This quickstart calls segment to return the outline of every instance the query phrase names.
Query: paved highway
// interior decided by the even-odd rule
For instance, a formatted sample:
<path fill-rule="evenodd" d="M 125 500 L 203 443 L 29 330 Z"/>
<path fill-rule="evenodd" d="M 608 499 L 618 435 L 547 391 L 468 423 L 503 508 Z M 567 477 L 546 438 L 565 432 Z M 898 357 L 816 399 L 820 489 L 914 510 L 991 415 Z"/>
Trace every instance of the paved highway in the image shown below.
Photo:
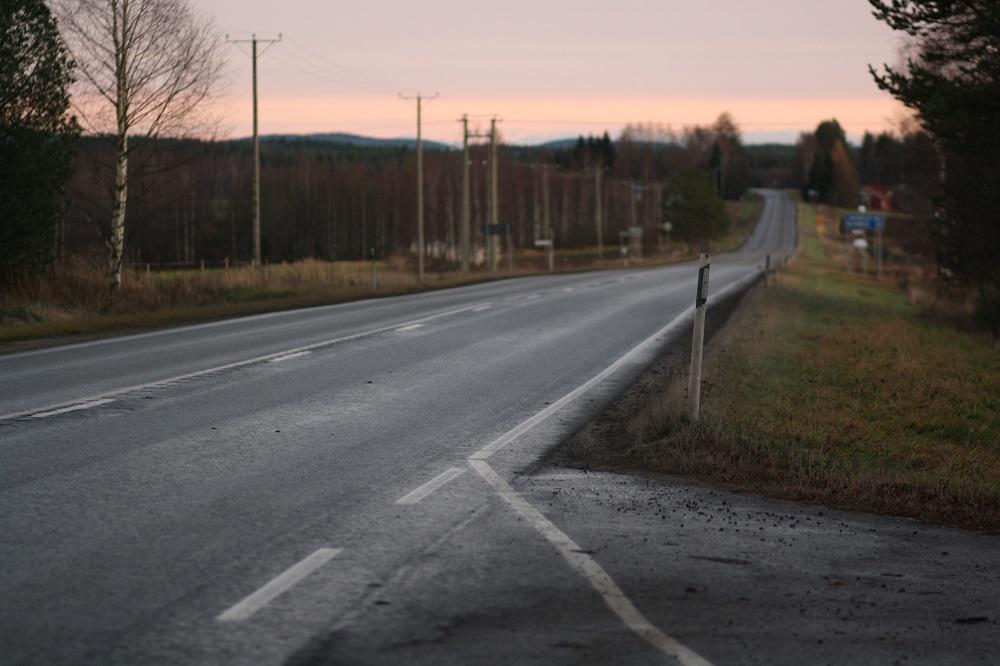
<path fill-rule="evenodd" d="M 705 636 L 690 641 L 650 622 L 597 559 L 516 490 L 517 481 L 549 447 L 588 418 L 677 336 L 688 335 L 697 269 L 687 263 L 659 268 L 523 278 L 413 295 L 265 315 L 0 356 L 0 661 L 7 663 L 345 663 L 398 661 L 397 646 L 429 645 L 419 658 L 441 663 L 505 660 L 578 663 L 580 659 L 560 648 L 586 635 L 595 641 L 590 661 L 707 664 Z M 768 191 L 760 225 L 740 251 L 712 259 L 710 299 L 744 288 L 758 276 L 766 254 L 785 256 L 795 245 L 795 205 L 785 194 Z M 405 619 L 406 632 L 386 635 L 385 624 L 356 620 L 373 609 Z M 523 619 L 522 631 L 503 633 L 495 615 Z"/>

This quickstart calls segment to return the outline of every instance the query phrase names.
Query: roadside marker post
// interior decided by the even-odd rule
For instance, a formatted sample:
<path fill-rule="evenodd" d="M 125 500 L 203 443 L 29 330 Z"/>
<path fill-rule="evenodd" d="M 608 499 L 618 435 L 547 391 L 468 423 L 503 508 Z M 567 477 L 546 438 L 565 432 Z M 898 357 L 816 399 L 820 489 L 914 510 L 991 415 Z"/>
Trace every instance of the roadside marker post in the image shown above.
<path fill-rule="evenodd" d="M 691 421 L 698 421 L 700 412 L 700 395 L 704 336 L 710 268 L 709 254 L 700 254 L 695 316 L 693 330 L 692 351 L 688 390 L 688 416 Z"/>
<path fill-rule="evenodd" d="M 549 272 L 554 272 L 554 244 L 552 239 L 539 239 L 535 241 L 535 247 L 547 247 L 547 252 L 548 268 Z"/>
<path fill-rule="evenodd" d="M 878 229 L 876 234 L 877 238 L 876 256 L 877 262 L 877 276 L 880 281 L 882 277 L 883 251 L 883 233 L 882 229 Z"/>
<path fill-rule="evenodd" d="M 375 248 L 370 248 L 371 279 L 372 291 L 377 290 L 378 285 L 375 252 Z"/>

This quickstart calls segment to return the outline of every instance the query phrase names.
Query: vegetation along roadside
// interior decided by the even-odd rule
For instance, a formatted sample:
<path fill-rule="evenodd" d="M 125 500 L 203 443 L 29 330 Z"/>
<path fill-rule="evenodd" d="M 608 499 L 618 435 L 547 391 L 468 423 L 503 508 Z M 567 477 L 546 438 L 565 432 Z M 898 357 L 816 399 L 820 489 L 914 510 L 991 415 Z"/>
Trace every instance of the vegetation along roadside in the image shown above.
<path fill-rule="evenodd" d="M 0 349 L 47 343 L 70 336 L 90 336 L 349 301 L 451 287 L 497 279 L 545 273 L 546 259 L 543 251 L 518 251 L 515 271 L 488 272 L 432 271 L 421 284 L 407 256 L 393 256 L 375 263 L 377 287 L 372 286 L 372 263 L 363 261 L 325 261 L 309 259 L 291 263 L 269 264 L 258 270 L 250 266 L 177 270 L 132 271 L 112 302 L 107 291 L 105 261 L 80 257 L 55 265 L 36 278 L 21 281 L 5 294 L 0 293 Z M 706 242 L 712 252 L 724 252 L 737 248 L 751 232 L 763 206 L 760 196 L 749 194 L 740 200 L 725 202 L 729 223 L 720 237 Z M 556 266 L 558 272 L 623 267 L 615 247 L 604 247 L 603 259 L 593 247 L 558 252 Z M 696 253 L 691 244 L 672 242 L 641 259 L 630 259 L 629 266 L 649 266 L 692 258 Z"/>
<path fill-rule="evenodd" d="M 847 509 L 906 516 L 943 524 L 1000 532 L 1000 351 L 987 336 L 963 331 L 918 315 L 902 290 L 856 273 L 827 255 L 815 230 L 813 207 L 803 205 L 800 216 L 802 245 L 796 258 L 773 285 L 752 290 L 707 347 L 701 421 L 692 424 L 683 417 L 686 386 L 686 349 L 674 349 L 616 404 L 553 455 L 556 463 L 688 476 L 740 489 Z"/>

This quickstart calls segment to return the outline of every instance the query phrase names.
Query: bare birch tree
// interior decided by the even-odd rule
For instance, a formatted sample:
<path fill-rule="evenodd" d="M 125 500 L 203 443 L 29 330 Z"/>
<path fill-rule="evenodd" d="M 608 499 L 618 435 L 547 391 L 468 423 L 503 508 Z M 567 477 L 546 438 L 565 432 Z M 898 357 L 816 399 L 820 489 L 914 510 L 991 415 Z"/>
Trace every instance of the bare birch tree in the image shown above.
<path fill-rule="evenodd" d="M 88 128 L 93 132 L 113 134 L 116 138 L 116 154 L 109 240 L 111 290 L 121 287 L 125 245 L 126 205 L 128 200 L 130 139 L 198 137 L 210 133 L 216 124 L 209 101 L 221 80 L 223 70 L 222 41 L 212 22 L 196 14 L 186 0 L 56 0 L 55 4 L 65 39 L 79 66 L 80 85 L 74 96 L 74 104 Z"/>

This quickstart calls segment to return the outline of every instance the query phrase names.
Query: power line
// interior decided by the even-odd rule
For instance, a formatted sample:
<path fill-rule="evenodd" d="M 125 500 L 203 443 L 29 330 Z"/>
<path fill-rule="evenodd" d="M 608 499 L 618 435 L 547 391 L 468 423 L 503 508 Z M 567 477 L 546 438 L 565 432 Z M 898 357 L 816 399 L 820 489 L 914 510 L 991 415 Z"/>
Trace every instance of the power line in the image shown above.
<path fill-rule="evenodd" d="M 343 88 L 350 88 L 359 89 L 369 92 L 383 93 L 384 91 L 378 88 L 349 79 L 342 78 L 314 64 L 294 61 L 289 59 L 292 54 L 283 51 L 280 56 L 276 56 L 275 59 L 284 65 L 309 76 L 326 82 L 331 83 Z"/>
<path fill-rule="evenodd" d="M 325 61 L 334 68 L 341 71 L 344 75 L 352 77 L 360 81 L 383 88 L 394 91 L 399 89 L 399 87 L 391 83 L 380 80 L 349 68 L 332 59 L 328 56 L 305 45 L 297 40 L 289 39 L 289 43 L 309 55 Z"/>

